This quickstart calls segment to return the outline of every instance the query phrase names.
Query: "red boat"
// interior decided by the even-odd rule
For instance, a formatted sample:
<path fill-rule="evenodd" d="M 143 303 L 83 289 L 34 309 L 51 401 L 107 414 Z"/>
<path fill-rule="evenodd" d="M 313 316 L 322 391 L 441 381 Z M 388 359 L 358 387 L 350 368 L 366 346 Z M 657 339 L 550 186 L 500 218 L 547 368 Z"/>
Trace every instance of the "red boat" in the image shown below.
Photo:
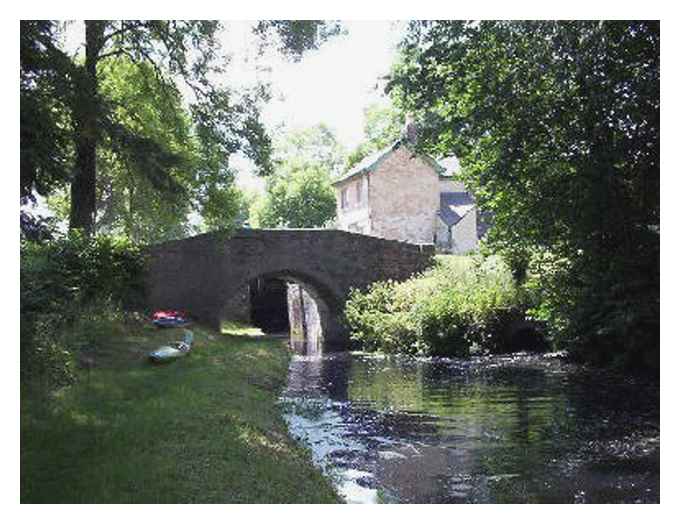
<path fill-rule="evenodd" d="M 189 323 L 188 315 L 185 311 L 179 310 L 160 310 L 154 312 L 152 316 L 152 323 L 158 327 L 172 327 L 183 326 Z"/>

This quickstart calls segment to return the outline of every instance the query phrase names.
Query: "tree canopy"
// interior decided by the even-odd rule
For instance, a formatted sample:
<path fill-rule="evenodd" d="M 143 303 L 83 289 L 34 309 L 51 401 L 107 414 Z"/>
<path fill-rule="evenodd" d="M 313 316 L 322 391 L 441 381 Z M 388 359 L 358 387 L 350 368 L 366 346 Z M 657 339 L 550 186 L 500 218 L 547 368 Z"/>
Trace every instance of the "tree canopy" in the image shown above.
<path fill-rule="evenodd" d="M 335 216 L 336 207 L 335 194 L 331 184 L 331 177 L 338 173 L 344 162 L 344 151 L 332 131 L 323 124 L 309 128 L 285 134 L 275 143 L 275 149 L 278 153 L 275 163 L 275 171 L 268 181 L 265 195 L 253 203 L 251 214 L 251 224 L 261 227 L 321 227 L 330 222 Z"/>
<path fill-rule="evenodd" d="M 495 220 L 488 243 L 517 264 L 533 260 L 532 271 L 538 278 L 542 304 L 536 313 L 558 328 L 563 342 L 593 353 L 641 356 L 645 347 L 658 347 L 659 157 L 659 22 L 586 22 L 435 21 L 411 23 L 388 89 L 404 108 L 415 115 L 420 127 L 420 147 L 435 156 L 457 155 L 461 160 L 463 180 L 474 193 L 481 208 L 492 212 Z"/>
<path fill-rule="evenodd" d="M 260 120 L 259 101 L 268 97 L 265 86 L 238 92 L 214 81 L 225 70 L 228 60 L 220 48 L 218 36 L 223 27 L 218 21 L 124 21 L 85 21 L 85 51 L 83 59 L 74 59 L 61 48 L 60 37 L 63 25 L 54 21 L 21 21 L 21 198 L 29 198 L 34 191 L 45 196 L 60 185 L 70 184 L 70 226 L 91 235 L 94 231 L 97 215 L 97 196 L 100 168 L 107 160 L 100 150 L 105 148 L 114 153 L 119 166 L 136 171 L 135 190 L 143 174 L 146 184 L 165 199 L 177 201 L 197 198 L 199 208 L 210 214 L 208 222 L 222 224 L 229 222 L 221 205 L 233 190 L 229 159 L 237 151 L 250 158 L 263 175 L 271 172 L 271 143 Z M 253 28 L 263 44 L 273 46 L 296 59 L 307 49 L 312 49 L 339 30 L 338 24 L 319 21 L 262 21 Z M 154 86 L 155 94 L 145 91 L 146 104 L 136 103 L 123 108 L 114 95 L 122 93 L 111 85 L 111 66 L 122 62 L 128 65 L 127 77 L 136 75 L 144 87 Z M 186 107 L 186 112 L 178 120 L 181 111 L 171 110 L 175 122 L 163 121 L 166 133 L 148 132 L 152 123 L 158 124 L 159 111 L 146 123 L 152 103 L 160 107 Z M 176 132 L 191 137 L 192 158 L 174 149 L 167 133 L 174 122 Z M 179 85 L 186 85 L 192 93 L 192 99 L 178 101 Z"/>
<path fill-rule="evenodd" d="M 153 71 L 146 65 L 135 65 L 125 58 L 103 64 L 100 73 L 100 90 L 111 104 L 114 117 L 140 139 L 139 147 L 122 147 L 114 140 L 104 137 L 98 145 L 96 158 L 97 162 L 95 230 L 101 233 L 120 234 L 136 241 L 147 242 L 164 240 L 185 235 L 188 231 L 187 217 L 192 212 L 202 216 L 207 214 L 201 206 L 199 190 L 203 189 L 196 175 L 203 167 L 197 138 L 193 132 L 189 113 L 183 108 L 181 95 L 177 90 L 159 83 Z M 49 195 L 48 204 L 61 219 L 67 219 L 70 211 L 70 197 L 66 189 Z M 159 158 L 152 150 L 145 153 L 146 142 L 152 142 L 165 154 Z M 229 215 L 230 206 L 226 205 L 225 212 Z"/>
<path fill-rule="evenodd" d="M 336 205 L 335 195 L 331 186 L 328 172 L 323 170 L 320 166 L 311 164 L 300 164 L 289 171 L 275 176 L 270 180 L 264 197 L 253 204 L 251 221 L 256 227 L 271 228 L 285 227 L 290 228 L 306 228 L 321 227 L 325 225 L 335 217 Z"/>

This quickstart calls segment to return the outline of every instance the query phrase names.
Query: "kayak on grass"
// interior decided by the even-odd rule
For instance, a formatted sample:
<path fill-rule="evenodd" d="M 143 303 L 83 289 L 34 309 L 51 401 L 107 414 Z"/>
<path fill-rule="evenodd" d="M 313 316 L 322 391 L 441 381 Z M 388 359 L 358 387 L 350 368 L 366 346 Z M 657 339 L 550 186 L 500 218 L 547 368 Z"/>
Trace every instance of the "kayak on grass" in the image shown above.
<path fill-rule="evenodd" d="M 163 346 L 149 353 L 149 359 L 153 362 L 164 362 L 171 361 L 184 356 L 190 353 L 193 342 L 193 332 L 189 330 L 185 330 L 185 336 L 183 341 L 179 341 L 167 346 Z"/>
<path fill-rule="evenodd" d="M 189 320 L 185 319 L 177 319 L 163 318 L 159 319 L 153 320 L 153 324 L 158 327 L 180 327 L 189 324 Z"/>
<path fill-rule="evenodd" d="M 160 310 L 153 313 L 152 318 L 152 323 L 158 327 L 180 327 L 186 325 L 190 322 L 187 316 L 186 312 L 177 310 Z"/>

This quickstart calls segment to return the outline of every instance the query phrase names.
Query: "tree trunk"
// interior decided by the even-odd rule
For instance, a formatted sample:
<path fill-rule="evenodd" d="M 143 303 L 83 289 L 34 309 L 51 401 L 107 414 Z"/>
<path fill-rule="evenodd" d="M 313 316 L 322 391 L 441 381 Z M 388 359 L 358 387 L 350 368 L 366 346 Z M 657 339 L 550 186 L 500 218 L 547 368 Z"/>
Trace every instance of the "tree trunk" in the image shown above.
<path fill-rule="evenodd" d="M 105 22 L 87 20 L 85 24 L 86 53 L 85 64 L 77 81 L 77 92 L 75 97 L 73 110 L 76 139 L 76 156 L 74 177 L 71 186 L 70 230 L 80 229 L 88 236 L 93 234 L 94 228 L 96 205 L 96 151 L 98 139 L 98 89 L 96 68 L 100 53 L 104 43 L 104 34 Z"/>

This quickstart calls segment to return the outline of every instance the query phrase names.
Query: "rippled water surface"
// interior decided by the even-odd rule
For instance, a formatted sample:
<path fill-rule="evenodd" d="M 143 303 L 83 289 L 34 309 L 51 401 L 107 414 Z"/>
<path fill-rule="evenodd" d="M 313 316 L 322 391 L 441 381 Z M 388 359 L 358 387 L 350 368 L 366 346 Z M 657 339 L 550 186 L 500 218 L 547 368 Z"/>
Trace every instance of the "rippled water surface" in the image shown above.
<path fill-rule="evenodd" d="M 315 462 L 331 477 L 347 502 L 457 503 L 574 502 L 659 502 L 659 406 L 658 385 L 652 381 L 626 377 L 567 364 L 556 357 L 519 355 L 475 359 L 470 361 L 421 359 L 342 353 L 319 356 L 296 356 L 291 363 L 288 386 L 281 399 L 291 433 L 311 449 Z"/>

